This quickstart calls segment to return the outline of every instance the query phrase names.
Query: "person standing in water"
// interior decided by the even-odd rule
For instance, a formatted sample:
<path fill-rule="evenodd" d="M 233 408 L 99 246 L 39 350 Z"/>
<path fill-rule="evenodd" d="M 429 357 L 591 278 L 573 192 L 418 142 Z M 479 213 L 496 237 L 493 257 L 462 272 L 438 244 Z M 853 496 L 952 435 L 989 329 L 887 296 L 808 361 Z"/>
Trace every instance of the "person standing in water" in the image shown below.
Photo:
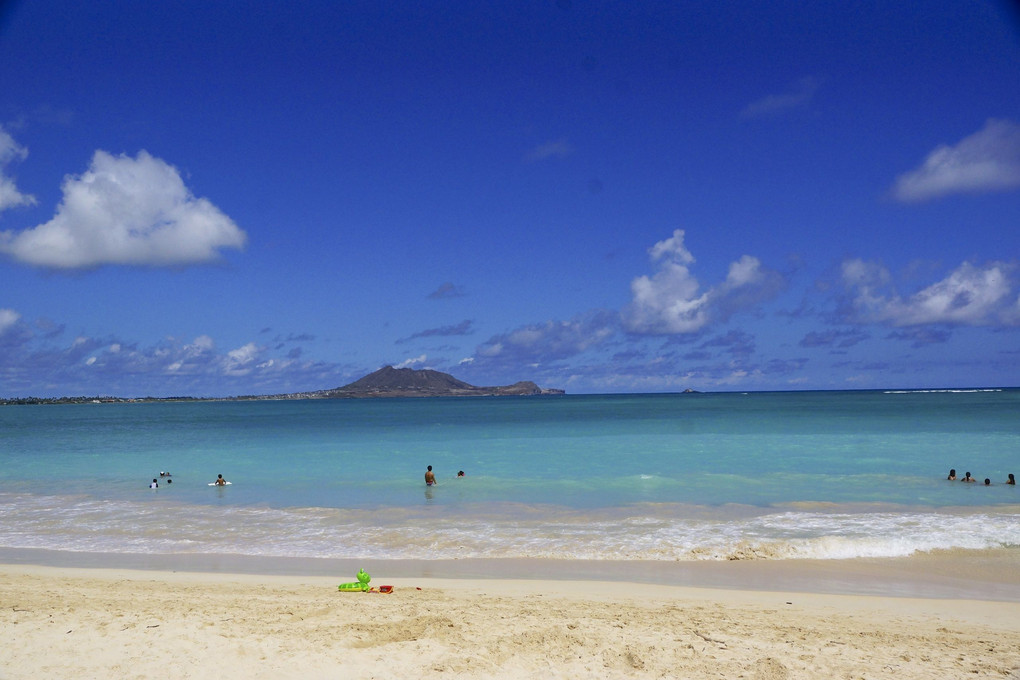
<path fill-rule="evenodd" d="M 432 470 L 432 466 L 428 464 L 427 469 L 425 476 L 425 482 L 427 486 L 432 486 L 436 485 L 436 481 L 435 476 Z"/>

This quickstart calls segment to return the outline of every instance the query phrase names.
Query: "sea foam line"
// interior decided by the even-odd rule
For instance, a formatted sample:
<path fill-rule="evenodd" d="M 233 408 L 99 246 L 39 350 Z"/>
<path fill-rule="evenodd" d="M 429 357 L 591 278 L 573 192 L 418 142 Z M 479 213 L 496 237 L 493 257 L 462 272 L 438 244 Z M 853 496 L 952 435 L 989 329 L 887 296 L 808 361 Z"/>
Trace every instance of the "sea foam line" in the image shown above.
<path fill-rule="evenodd" d="M 957 549 L 1020 549 L 1020 524 L 1017 511 L 914 512 L 855 512 L 783 511 L 744 516 L 719 516 L 720 508 L 703 508 L 699 517 L 640 514 L 613 516 L 561 510 L 537 509 L 511 517 L 492 512 L 481 515 L 394 510 L 374 511 L 313 508 L 222 507 L 101 501 L 83 498 L 15 497 L 0 494 L 0 547 L 87 552 L 164 554 L 203 553 L 285 557 L 407 559 L 494 558 L 526 558 L 672 561 L 766 559 L 845 559 L 865 557 L 900 557 L 922 552 Z"/>

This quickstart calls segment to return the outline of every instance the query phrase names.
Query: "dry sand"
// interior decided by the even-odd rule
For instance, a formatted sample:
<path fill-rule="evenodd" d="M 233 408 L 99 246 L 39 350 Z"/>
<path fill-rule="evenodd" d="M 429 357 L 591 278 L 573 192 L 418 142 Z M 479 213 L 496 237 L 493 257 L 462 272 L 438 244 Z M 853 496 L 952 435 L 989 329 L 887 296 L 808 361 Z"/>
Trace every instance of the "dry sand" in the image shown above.
<path fill-rule="evenodd" d="M 373 579 L 372 585 L 394 584 L 393 594 L 337 592 L 337 578 L 268 576 L 38 567 L 0 565 L 0 679 L 115 678 L 303 678 L 740 678 L 777 680 L 783 678 L 1020 678 L 1020 621 L 1016 603 L 726 590 L 603 582 L 433 579 Z"/>

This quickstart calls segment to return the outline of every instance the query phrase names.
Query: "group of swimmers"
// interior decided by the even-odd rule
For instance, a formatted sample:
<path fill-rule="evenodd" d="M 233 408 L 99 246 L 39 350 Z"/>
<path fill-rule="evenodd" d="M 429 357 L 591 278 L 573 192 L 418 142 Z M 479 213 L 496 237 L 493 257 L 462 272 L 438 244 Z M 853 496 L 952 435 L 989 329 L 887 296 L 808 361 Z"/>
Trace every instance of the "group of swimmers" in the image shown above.
<path fill-rule="evenodd" d="M 167 484 L 172 484 L 171 473 L 167 471 L 160 471 L 159 476 L 161 478 L 165 478 Z M 150 486 L 151 489 L 155 489 L 159 487 L 158 481 L 154 478 Z"/>
<path fill-rule="evenodd" d="M 158 474 L 160 478 L 164 478 L 168 485 L 173 482 L 171 473 L 167 471 L 162 471 Z M 216 480 L 210 485 L 223 486 L 229 483 L 223 478 L 222 474 L 218 474 Z M 150 484 L 149 489 L 156 489 L 160 487 L 158 481 L 155 477 Z"/>
<path fill-rule="evenodd" d="M 433 486 L 437 485 L 437 483 L 433 469 L 431 465 L 428 465 L 424 477 L 426 486 Z M 465 474 L 463 470 L 459 470 L 457 474 L 457 478 L 465 477 Z"/>
<path fill-rule="evenodd" d="M 972 473 L 968 471 L 960 481 L 967 483 L 973 483 L 978 481 L 970 474 Z M 957 479 L 956 469 L 951 469 L 947 478 L 948 481 L 956 481 Z M 1007 481 L 1003 483 L 1009 485 L 1016 485 L 1015 478 L 1013 473 L 1009 473 Z M 984 478 L 984 486 L 989 486 L 992 484 L 989 478 Z"/>

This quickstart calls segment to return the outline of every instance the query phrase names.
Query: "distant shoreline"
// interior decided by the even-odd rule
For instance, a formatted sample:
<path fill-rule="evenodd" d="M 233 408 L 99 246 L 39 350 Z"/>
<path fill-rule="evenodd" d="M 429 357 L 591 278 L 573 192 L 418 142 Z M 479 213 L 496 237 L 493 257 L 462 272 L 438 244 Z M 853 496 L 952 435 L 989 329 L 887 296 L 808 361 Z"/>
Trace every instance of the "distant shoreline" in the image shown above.
<path fill-rule="evenodd" d="M 346 394 L 334 390 L 266 395 L 244 395 L 220 397 L 205 397 L 183 396 L 159 397 L 77 396 L 0 398 L 0 406 L 21 405 L 90 404 L 197 402 L 248 401 L 280 401 L 358 399 L 415 398 L 486 397 L 529 396 L 564 396 L 566 391 L 549 389 L 533 394 L 499 394 L 480 391 L 475 393 L 441 394 L 382 393 Z M 758 395 L 800 393 L 855 393 L 920 394 L 991 392 L 1013 391 L 1020 390 L 1020 386 L 993 386 L 989 387 L 943 387 L 840 389 L 778 390 L 736 390 L 707 392 L 690 389 L 671 392 L 650 392 L 588 393 L 572 396 L 625 396 L 638 394 L 667 396 L 672 395 L 707 394 L 721 395 L 728 394 L 754 394 Z M 326 397 L 324 392 L 335 392 Z"/>
<path fill-rule="evenodd" d="M 271 401 L 318 401 L 368 399 L 421 398 L 497 397 L 532 397 L 555 396 L 566 394 L 561 391 L 533 395 L 497 394 L 480 393 L 476 394 L 435 394 L 431 395 L 389 394 L 340 395 L 334 396 L 305 396 L 300 393 L 280 395 L 250 395 L 222 397 L 117 397 L 104 396 L 96 397 L 59 397 L 43 398 L 33 397 L 0 399 L 0 406 L 77 404 L 88 405 L 136 403 L 207 402 Z"/>
<path fill-rule="evenodd" d="M 0 399 L 0 405 L 41 404 L 84 404 L 198 401 L 263 401 L 327 399 L 459 397 L 464 396 L 545 396 L 565 394 L 564 390 L 540 387 L 531 381 L 521 381 L 508 386 L 478 387 L 459 380 L 449 374 L 429 369 L 415 370 L 407 368 L 398 369 L 391 366 L 387 366 L 344 386 L 331 389 L 264 395 L 246 395 L 218 398 L 190 397 L 186 396 L 129 398 L 105 396 L 91 396 L 42 398 L 32 397 L 9 399 Z"/>

